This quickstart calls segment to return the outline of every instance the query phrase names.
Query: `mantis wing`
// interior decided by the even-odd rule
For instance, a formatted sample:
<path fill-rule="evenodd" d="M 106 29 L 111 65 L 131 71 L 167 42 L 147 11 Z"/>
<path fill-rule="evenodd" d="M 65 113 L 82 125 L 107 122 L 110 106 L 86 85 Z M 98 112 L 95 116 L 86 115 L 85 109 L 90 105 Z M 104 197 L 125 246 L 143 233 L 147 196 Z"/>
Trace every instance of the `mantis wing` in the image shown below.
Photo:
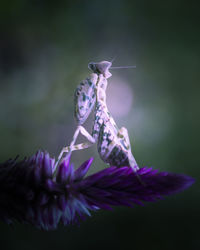
<path fill-rule="evenodd" d="M 76 89 L 74 96 L 74 108 L 75 106 L 74 115 L 76 120 L 79 125 L 82 125 L 87 119 L 89 115 L 93 109 L 94 105 L 96 101 L 96 92 L 95 94 L 96 89 L 96 85 L 98 76 L 95 74 L 91 74 L 91 76 L 79 84 L 77 88 Z"/>

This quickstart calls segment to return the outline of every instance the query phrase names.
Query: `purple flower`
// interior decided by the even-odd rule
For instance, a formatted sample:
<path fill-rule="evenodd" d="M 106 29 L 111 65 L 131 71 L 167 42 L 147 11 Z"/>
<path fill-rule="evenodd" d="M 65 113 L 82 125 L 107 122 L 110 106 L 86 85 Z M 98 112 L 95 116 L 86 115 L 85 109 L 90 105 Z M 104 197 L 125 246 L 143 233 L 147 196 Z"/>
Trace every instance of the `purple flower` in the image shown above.
<path fill-rule="evenodd" d="M 55 176 L 54 175 L 55 160 L 49 156 L 47 152 L 38 151 L 35 155 L 18 162 L 16 160 L 9 160 L 4 163 L 0 164 L 0 219 L 8 223 L 12 223 L 13 221 L 17 221 L 31 224 L 41 229 L 48 230 L 56 229 L 59 223 L 66 225 L 76 223 L 90 215 L 90 211 L 101 209 L 112 209 L 113 206 L 128 206 L 132 207 L 135 203 L 141 205 L 145 202 L 151 202 L 160 199 L 165 195 L 169 195 L 183 190 L 194 184 L 194 179 L 186 175 L 161 172 L 145 167 L 138 170 L 136 176 L 133 172 L 130 167 L 123 167 L 119 168 L 112 166 L 87 177 L 85 176 L 93 160 L 92 158 L 84 162 L 76 171 L 71 163 L 66 160 L 61 163 Z M 138 176 L 142 179 L 140 182 Z M 141 185 L 141 181 L 145 184 Z"/>

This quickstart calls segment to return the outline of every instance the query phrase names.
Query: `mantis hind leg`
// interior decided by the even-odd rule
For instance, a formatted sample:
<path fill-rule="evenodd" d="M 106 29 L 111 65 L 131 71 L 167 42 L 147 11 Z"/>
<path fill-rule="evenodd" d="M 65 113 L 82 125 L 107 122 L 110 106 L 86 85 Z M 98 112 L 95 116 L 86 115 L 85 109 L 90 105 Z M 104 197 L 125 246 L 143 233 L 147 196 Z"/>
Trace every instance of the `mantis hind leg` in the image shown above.
<path fill-rule="evenodd" d="M 130 165 L 130 166 L 133 170 L 135 172 L 139 169 L 138 165 L 131 151 L 131 146 L 129 137 L 128 132 L 128 131 L 125 127 L 121 127 L 123 128 L 120 128 L 117 135 L 120 140 L 121 143 L 128 152 L 128 157 Z"/>
<path fill-rule="evenodd" d="M 144 186 L 146 186 L 144 182 L 142 181 L 140 176 L 137 174 L 137 170 L 139 169 L 138 165 L 131 151 L 131 146 L 129 138 L 128 131 L 125 127 L 121 127 L 123 128 L 119 129 L 118 133 L 118 137 L 120 137 L 121 138 L 123 143 L 121 144 L 123 144 L 127 147 L 128 153 L 128 158 L 130 166 L 141 184 Z"/>

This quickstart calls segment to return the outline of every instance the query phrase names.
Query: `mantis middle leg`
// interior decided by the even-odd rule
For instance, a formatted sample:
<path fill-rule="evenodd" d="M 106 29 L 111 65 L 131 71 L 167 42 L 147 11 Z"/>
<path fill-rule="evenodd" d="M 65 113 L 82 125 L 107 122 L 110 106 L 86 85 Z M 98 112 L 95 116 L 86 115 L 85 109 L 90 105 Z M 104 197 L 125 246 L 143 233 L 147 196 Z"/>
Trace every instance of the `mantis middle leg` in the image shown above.
<path fill-rule="evenodd" d="M 69 158 L 69 157 L 74 150 L 79 150 L 90 147 L 95 143 L 96 143 L 96 141 L 87 131 L 83 126 L 78 126 L 74 134 L 72 141 L 69 146 L 63 148 L 60 154 L 59 155 L 58 159 L 55 165 L 55 169 L 56 168 L 62 157 L 64 153 L 68 153 L 65 157 L 65 158 Z M 80 133 L 90 142 L 83 143 L 76 145 L 74 145 L 76 141 L 79 134 Z"/>

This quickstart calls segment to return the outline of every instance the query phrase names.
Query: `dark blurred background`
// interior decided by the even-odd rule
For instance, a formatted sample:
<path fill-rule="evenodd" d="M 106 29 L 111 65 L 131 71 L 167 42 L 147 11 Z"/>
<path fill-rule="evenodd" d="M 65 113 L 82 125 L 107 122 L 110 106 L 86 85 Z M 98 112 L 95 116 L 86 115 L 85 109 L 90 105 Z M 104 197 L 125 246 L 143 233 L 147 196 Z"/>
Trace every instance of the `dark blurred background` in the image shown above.
<path fill-rule="evenodd" d="M 116 56 L 113 66 L 136 65 L 137 69 L 112 71 L 113 77 L 109 79 L 108 94 L 108 105 L 119 126 L 126 126 L 129 131 L 135 157 L 140 166 L 152 166 L 158 169 L 190 175 L 196 178 L 196 184 L 182 193 L 167 198 L 154 204 L 148 204 L 144 207 L 126 208 L 115 208 L 113 212 L 99 211 L 80 226 L 61 227 L 56 232 L 43 232 L 26 225 L 15 224 L 13 228 L 0 223 L 0 241 L 2 249 L 98 249 L 102 248 L 171 250 L 172 249 L 200 249 L 199 229 L 200 225 L 199 181 L 199 129 L 200 125 L 199 106 L 199 66 L 200 52 L 199 11 L 198 1 L 131 1 L 121 0 L 65 1 L 14 0 L 0 2 L 0 146 L 1 144 L 0 161 L 4 161 L 19 154 L 21 158 L 32 155 L 39 149 L 46 149 L 56 158 L 62 147 L 69 144 L 75 129 L 75 123 L 73 117 L 73 95 L 77 84 L 88 76 L 89 72 L 87 66 L 90 61 L 112 60 Z M 92 173 L 104 168 L 105 164 L 99 159 L 95 145 L 92 149 L 74 153 L 72 158 L 76 167 L 91 156 L 96 157 L 90 173 Z M 92 117 L 85 126 L 90 130 Z"/>

